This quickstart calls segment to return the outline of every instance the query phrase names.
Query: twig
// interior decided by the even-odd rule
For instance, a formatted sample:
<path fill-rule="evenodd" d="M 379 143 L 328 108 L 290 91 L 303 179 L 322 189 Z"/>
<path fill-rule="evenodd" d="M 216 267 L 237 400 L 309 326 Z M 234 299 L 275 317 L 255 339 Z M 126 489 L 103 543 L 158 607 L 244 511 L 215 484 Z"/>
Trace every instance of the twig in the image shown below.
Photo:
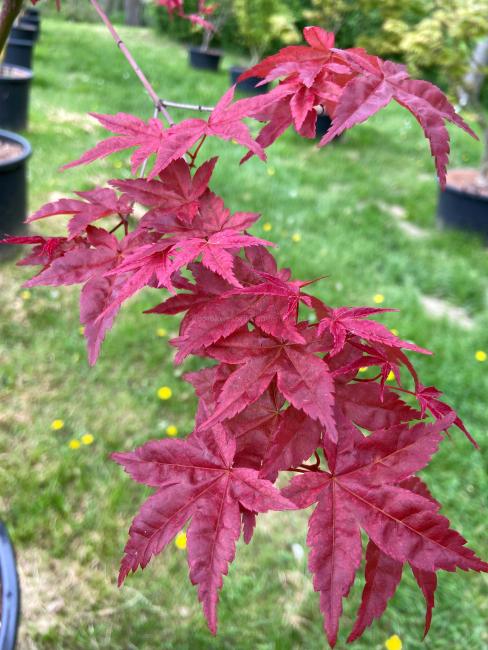
<path fill-rule="evenodd" d="M 201 112 L 212 112 L 215 108 L 213 106 L 209 106 L 199 105 L 184 103 L 175 102 L 163 99 L 160 99 L 159 104 L 161 106 L 186 110 L 189 110 Z"/>
<path fill-rule="evenodd" d="M 97 0 L 89 0 L 101 19 L 103 21 L 117 45 L 125 57 L 153 102 L 154 106 L 159 109 L 170 126 L 175 124 L 165 107 L 161 102 L 160 98 L 139 66 L 131 53 L 121 38 L 108 17 L 105 13 Z"/>

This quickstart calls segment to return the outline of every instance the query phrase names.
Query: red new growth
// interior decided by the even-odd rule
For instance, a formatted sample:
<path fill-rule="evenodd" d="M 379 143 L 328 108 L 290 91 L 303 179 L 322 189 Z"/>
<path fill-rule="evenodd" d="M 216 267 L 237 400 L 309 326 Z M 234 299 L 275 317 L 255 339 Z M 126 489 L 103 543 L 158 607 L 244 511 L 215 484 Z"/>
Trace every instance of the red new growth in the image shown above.
<path fill-rule="evenodd" d="M 292 278 L 289 269 L 279 269 L 268 248 L 270 244 L 249 233 L 259 214 L 229 211 L 222 199 L 208 188 L 218 158 L 195 165 L 207 136 L 237 143 L 265 160 L 264 150 L 292 124 L 305 138 L 314 136 L 317 115 L 327 111 L 333 123 L 321 146 L 395 100 L 415 115 L 429 140 L 442 186 L 450 146 L 446 120 L 473 134 L 437 87 L 410 79 L 404 67 L 354 49 L 335 49 L 333 35 L 311 26 L 304 31 L 307 45 L 287 47 L 244 74 L 281 82 L 267 94 L 233 102 L 234 88 L 225 93 L 207 120 L 190 118 L 165 129 L 159 119 L 143 120 L 127 114 L 94 115 L 114 136 L 104 140 L 67 168 L 135 147 L 131 160 L 134 175 L 152 157 L 152 168 L 146 178 L 109 180 L 111 188 L 98 188 L 42 206 L 28 221 L 60 214 L 71 215 L 67 237 L 10 237 L 5 243 L 34 245 L 32 252 L 20 264 L 41 265 L 40 271 L 25 286 L 81 284 L 81 310 L 90 364 L 95 362 L 103 340 L 123 302 L 145 286 L 162 289 L 165 297 L 149 314 L 182 314 L 179 336 L 170 342 L 176 349 L 176 364 L 195 354 L 214 363 L 185 377 L 199 397 L 194 430 L 186 440 L 155 440 L 132 452 L 113 454 L 133 479 L 155 489 L 131 524 L 118 582 L 160 553 L 183 527 L 188 525 L 188 564 L 211 631 L 216 633 L 218 596 L 242 530 L 245 543 L 251 541 L 258 514 L 271 510 L 301 509 L 316 504 L 309 525 L 310 567 L 324 617 L 324 626 L 331 647 L 336 643 L 343 599 L 348 595 L 363 558 L 361 531 L 367 535 L 364 596 L 348 641 L 353 641 L 384 611 L 401 578 L 403 565 L 409 564 L 427 604 L 425 634 L 430 626 L 438 570 L 488 570 L 439 511 L 440 506 L 416 474 L 427 466 L 452 424 L 457 426 L 474 442 L 454 410 L 440 399 L 440 390 L 422 384 L 407 354 L 429 354 L 428 350 L 394 336 L 384 325 L 370 318 L 392 309 L 329 306 L 308 292 L 311 282 Z M 252 118 L 265 123 L 255 141 L 243 119 Z M 296 475 L 281 493 L 274 484 L 282 473 Z M 181 1 L 160 2 L 172 11 L 183 14 Z"/>

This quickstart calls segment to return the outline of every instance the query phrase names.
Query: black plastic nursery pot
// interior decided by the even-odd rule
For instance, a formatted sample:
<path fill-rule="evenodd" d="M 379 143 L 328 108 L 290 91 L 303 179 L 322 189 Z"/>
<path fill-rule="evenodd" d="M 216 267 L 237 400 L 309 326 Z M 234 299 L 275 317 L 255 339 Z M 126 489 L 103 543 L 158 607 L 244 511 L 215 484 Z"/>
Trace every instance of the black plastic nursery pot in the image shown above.
<path fill-rule="evenodd" d="M 191 46 L 189 49 L 189 60 L 191 67 L 204 70 L 213 71 L 217 71 L 219 67 L 222 54 L 219 50 L 205 50 L 200 47 Z"/>
<path fill-rule="evenodd" d="M 35 34 L 34 36 L 34 40 L 37 41 L 40 35 L 40 23 L 39 19 L 33 19 L 28 16 L 23 16 L 18 23 L 22 27 L 29 27 L 33 29 Z"/>
<path fill-rule="evenodd" d="M 238 83 L 237 80 L 239 76 L 245 72 L 247 68 L 240 66 L 234 66 L 229 69 L 231 84 L 237 84 L 236 89 L 237 90 L 243 93 L 250 94 L 263 94 L 267 92 L 269 88 L 269 84 L 265 84 L 261 86 L 256 85 L 262 81 L 262 79 L 258 77 L 251 77 Z"/>
<path fill-rule="evenodd" d="M 6 235 L 17 235 L 25 231 L 24 221 L 27 215 L 27 161 L 31 154 L 31 147 L 28 141 L 22 137 L 10 131 L 0 130 L 0 240 Z"/>
<path fill-rule="evenodd" d="M 316 127 L 316 139 L 321 139 L 329 130 L 331 126 L 332 122 L 331 118 L 328 115 L 324 114 L 317 116 Z M 333 142 L 335 142 L 342 138 L 343 133 L 333 139 Z"/>
<path fill-rule="evenodd" d="M 0 650 L 14 650 L 16 644 L 17 632 L 20 616 L 20 590 L 14 550 L 6 529 L 3 523 L 0 522 L 0 590 L 1 594 L 0 617 Z"/>
<path fill-rule="evenodd" d="M 26 68 L 6 64 L 0 67 L 0 128 L 9 129 L 16 131 L 27 129 L 30 86 L 33 75 L 32 71 Z"/>
<path fill-rule="evenodd" d="M 34 44 L 32 41 L 29 41 L 18 39 L 9 38 L 7 45 L 4 62 L 13 65 L 17 65 L 25 68 L 32 69 L 33 48 Z"/>
<path fill-rule="evenodd" d="M 35 17 L 39 19 L 40 19 L 40 11 L 37 9 L 33 7 L 27 7 L 24 12 L 25 17 L 26 16 Z"/>
<path fill-rule="evenodd" d="M 488 242 L 488 196 L 472 192 L 462 187 L 456 187 L 450 179 L 452 177 L 451 172 L 448 176 L 448 181 L 445 191 L 440 190 L 437 211 L 437 219 L 440 226 L 447 228 L 452 228 L 475 233 L 482 235 Z M 476 171 L 472 169 L 473 177 L 477 175 Z M 453 175 L 457 172 L 462 170 L 453 170 Z"/>
<path fill-rule="evenodd" d="M 36 40 L 37 32 L 35 26 L 27 24 L 19 24 L 13 26 L 10 33 L 10 38 L 12 39 L 29 41 L 34 44 Z"/>

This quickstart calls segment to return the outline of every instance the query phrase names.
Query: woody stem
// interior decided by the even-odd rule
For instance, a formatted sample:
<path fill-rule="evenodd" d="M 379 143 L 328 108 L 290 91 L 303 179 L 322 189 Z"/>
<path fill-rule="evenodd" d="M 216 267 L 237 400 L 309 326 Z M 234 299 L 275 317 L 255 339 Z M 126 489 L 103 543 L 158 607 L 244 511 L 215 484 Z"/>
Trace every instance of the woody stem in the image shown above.
<path fill-rule="evenodd" d="M 7 41 L 12 25 L 22 9 L 22 0 L 4 0 L 0 14 L 0 52 L 1 54 Z"/>
<path fill-rule="evenodd" d="M 154 106 L 158 108 L 161 112 L 170 126 L 174 125 L 174 122 L 170 115 L 161 101 L 158 95 L 129 50 L 119 35 L 115 28 L 97 0 L 89 0 L 110 33 L 115 42 L 123 54 L 153 102 Z"/>

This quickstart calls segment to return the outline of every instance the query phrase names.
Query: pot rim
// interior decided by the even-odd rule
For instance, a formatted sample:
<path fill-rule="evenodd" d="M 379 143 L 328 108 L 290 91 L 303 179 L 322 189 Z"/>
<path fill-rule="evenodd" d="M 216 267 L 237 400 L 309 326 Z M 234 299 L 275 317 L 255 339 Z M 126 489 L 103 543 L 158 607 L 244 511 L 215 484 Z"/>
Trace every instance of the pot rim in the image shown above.
<path fill-rule="evenodd" d="M 24 46 L 32 48 L 34 47 L 34 42 L 29 40 L 23 39 L 13 38 L 9 38 L 7 42 L 7 46 L 10 44 L 18 46 Z"/>
<path fill-rule="evenodd" d="M 1 71 L 2 69 L 2 65 L 0 65 L 0 83 L 23 83 L 33 80 L 34 74 L 32 70 L 23 66 L 20 66 L 16 64 L 3 63 L 3 67 L 15 68 L 21 70 L 25 75 L 21 77 L 11 77 L 2 75 Z"/>
<path fill-rule="evenodd" d="M 32 152 L 32 148 L 28 140 L 21 136 L 11 131 L 0 129 L 0 140 L 6 140 L 22 146 L 22 153 L 18 156 L 12 159 L 0 161 L 0 172 L 4 172 L 19 166 L 31 156 Z"/>
<path fill-rule="evenodd" d="M 482 203 L 488 203 L 488 196 L 486 196 L 472 192 L 462 189 L 460 189 L 452 185 L 446 184 L 444 192 L 449 192 L 458 196 L 464 197 L 468 197 L 474 200 L 480 201 Z M 456 169 L 468 169 L 468 168 L 461 168 Z M 441 194 L 444 191 L 440 190 Z M 474 168 L 469 168 L 470 170 Z"/>
<path fill-rule="evenodd" d="M 25 24 L 23 25 L 19 23 L 20 24 L 13 25 L 12 29 L 23 30 L 34 33 L 36 31 L 37 31 L 35 26 L 31 24 Z"/>
<path fill-rule="evenodd" d="M 202 46 L 189 45 L 188 47 L 189 51 L 194 52 L 196 52 L 200 54 L 204 54 L 217 57 L 222 57 L 224 53 L 223 50 L 217 49 L 203 49 Z"/>

